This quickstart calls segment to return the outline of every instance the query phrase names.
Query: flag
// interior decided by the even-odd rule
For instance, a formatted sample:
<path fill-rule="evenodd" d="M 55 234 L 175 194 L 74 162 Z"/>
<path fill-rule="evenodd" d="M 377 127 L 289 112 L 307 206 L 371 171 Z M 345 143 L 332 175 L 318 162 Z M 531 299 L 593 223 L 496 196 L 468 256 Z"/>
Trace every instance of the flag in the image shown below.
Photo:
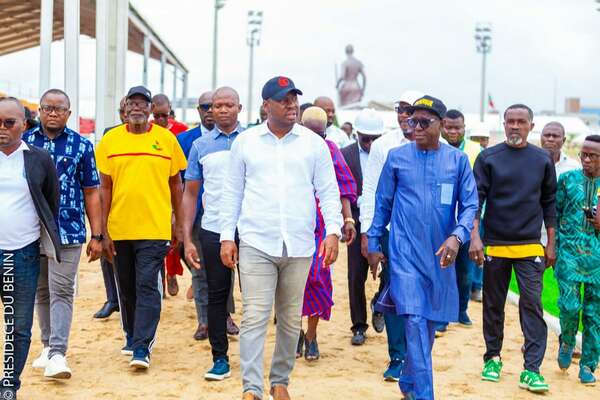
<path fill-rule="evenodd" d="M 493 110 L 495 110 L 495 106 L 491 96 L 492 95 L 488 93 L 488 107 Z"/>

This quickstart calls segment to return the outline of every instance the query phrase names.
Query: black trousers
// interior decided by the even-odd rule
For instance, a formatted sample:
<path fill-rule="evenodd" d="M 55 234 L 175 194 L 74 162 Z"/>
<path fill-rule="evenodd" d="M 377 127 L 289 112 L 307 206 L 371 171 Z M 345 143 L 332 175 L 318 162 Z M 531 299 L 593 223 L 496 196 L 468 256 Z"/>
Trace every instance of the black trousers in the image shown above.
<path fill-rule="evenodd" d="M 361 251 L 360 228 L 360 223 L 356 223 L 356 228 L 359 233 L 357 238 L 348 248 L 348 255 L 347 259 L 348 269 L 348 282 L 350 309 L 352 326 L 351 329 L 353 333 L 359 330 L 364 331 L 368 330 L 367 317 L 367 310 L 365 290 L 365 285 L 369 270 L 368 260 L 362 256 Z"/>
<path fill-rule="evenodd" d="M 520 325 L 525 339 L 524 368 L 537 373 L 544 358 L 547 342 L 547 327 L 543 317 L 543 311 L 541 297 L 545 267 L 545 261 L 543 257 L 531 257 L 519 259 L 510 259 L 491 257 L 486 257 L 483 270 L 483 331 L 486 344 L 486 352 L 484 356 L 484 361 L 500 355 L 504 336 L 505 304 L 512 271 L 514 267 L 520 293 L 519 306 Z"/>
<path fill-rule="evenodd" d="M 115 277 L 114 270 L 112 264 L 103 257 L 101 257 L 101 266 L 106 293 L 107 298 L 107 302 L 114 304 L 118 304 L 118 299 L 116 290 Z"/>
<path fill-rule="evenodd" d="M 201 267 L 206 268 L 206 274 L 208 286 L 208 330 L 209 340 L 212 349 L 213 361 L 220 359 L 228 359 L 227 317 L 228 313 L 227 307 L 229 295 L 231 289 L 232 275 L 232 270 L 228 268 L 222 263 L 220 255 L 220 234 L 202 229 L 200 231 L 200 241 L 204 258 L 204 263 Z"/>
<path fill-rule="evenodd" d="M 163 240 L 124 240 L 114 242 L 116 253 L 114 266 L 117 279 L 117 287 L 119 296 L 122 324 L 128 340 L 132 342 L 133 350 L 142 349 L 150 352 L 154 342 L 160 317 L 163 287 L 160 272 L 164 267 L 164 259 L 169 248 L 169 241 Z"/>

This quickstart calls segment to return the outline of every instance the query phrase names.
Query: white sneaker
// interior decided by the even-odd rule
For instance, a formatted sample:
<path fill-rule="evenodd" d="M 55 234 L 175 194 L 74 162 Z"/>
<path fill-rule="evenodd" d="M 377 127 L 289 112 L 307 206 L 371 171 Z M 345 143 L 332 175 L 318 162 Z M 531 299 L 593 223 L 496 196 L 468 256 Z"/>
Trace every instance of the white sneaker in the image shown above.
<path fill-rule="evenodd" d="M 70 379 L 72 372 L 67 363 L 66 359 L 63 355 L 59 354 L 55 354 L 49 360 L 44 372 L 44 376 L 49 378 L 62 379 Z"/>
<path fill-rule="evenodd" d="M 48 363 L 48 361 L 49 347 L 44 347 L 39 357 L 35 359 L 32 363 L 32 367 L 36 369 L 45 369 Z"/>

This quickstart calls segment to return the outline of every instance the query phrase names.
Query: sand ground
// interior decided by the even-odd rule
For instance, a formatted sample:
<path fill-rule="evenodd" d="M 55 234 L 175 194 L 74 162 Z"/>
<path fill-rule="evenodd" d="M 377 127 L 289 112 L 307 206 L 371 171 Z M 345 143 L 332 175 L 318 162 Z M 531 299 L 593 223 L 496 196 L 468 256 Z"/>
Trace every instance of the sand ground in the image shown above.
<path fill-rule="evenodd" d="M 150 370 L 143 373 L 132 372 L 128 366 L 129 359 L 119 354 L 123 339 L 117 313 L 107 320 L 93 320 L 92 315 L 106 299 L 99 264 L 82 261 L 79 278 L 80 286 L 76 304 L 68 358 L 74 376 L 69 380 L 59 381 L 44 379 L 42 372 L 31 369 L 31 362 L 41 351 L 39 329 L 35 323 L 30 354 L 22 377 L 23 385 L 18 396 L 22 399 L 238 399 L 242 396 L 239 363 L 239 343 L 237 337 L 230 340 L 230 355 L 232 366 L 232 378 L 219 383 L 208 383 L 201 377 L 211 365 L 210 347 L 207 341 L 197 342 L 192 337 L 196 327 L 194 304 L 185 300 L 184 291 L 191 280 L 188 271 L 179 279 L 181 290 L 179 295 L 165 299 Z M 600 389 L 581 386 L 577 380 L 578 367 L 574 364 L 567 375 L 559 371 L 556 365 L 557 337 L 550 333 L 547 355 L 542 370 L 552 390 L 544 396 L 530 394 L 518 388 L 518 376 L 522 366 L 520 348 L 522 341 L 516 307 L 507 304 L 507 323 L 503 356 L 505 367 L 502 381 L 496 384 L 480 382 L 479 376 L 484 348 L 481 330 L 481 306 L 471 302 L 470 314 L 475 323 L 471 329 L 451 325 L 447 334 L 436 341 L 434 348 L 434 379 L 436 399 L 535 399 L 541 397 L 551 399 L 600 399 Z M 401 398 L 397 384 L 382 381 L 382 373 L 388 364 L 386 335 L 369 330 L 367 343 L 359 348 L 351 346 L 349 307 L 347 296 L 346 253 L 342 251 L 334 271 L 335 305 L 331 321 L 322 323 L 319 328 L 319 341 L 322 358 L 317 362 L 298 361 L 291 379 L 290 392 L 293 399 L 374 399 L 389 400 Z M 274 343 L 274 328 L 270 325 L 267 338 L 266 362 L 270 360 Z M 242 314 L 239 290 L 236 294 L 238 312 L 233 318 L 239 323 Z M 375 292 L 376 284 L 368 280 L 368 294 Z"/>

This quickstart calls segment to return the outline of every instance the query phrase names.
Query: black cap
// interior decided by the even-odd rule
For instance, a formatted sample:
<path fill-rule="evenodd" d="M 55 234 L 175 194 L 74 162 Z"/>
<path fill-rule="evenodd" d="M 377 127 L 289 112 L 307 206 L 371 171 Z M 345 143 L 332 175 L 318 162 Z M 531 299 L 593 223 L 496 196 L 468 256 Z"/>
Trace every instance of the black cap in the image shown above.
<path fill-rule="evenodd" d="M 144 97 L 148 102 L 152 102 L 152 98 L 151 93 L 146 87 L 142 86 L 135 86 L 131 88 L 130 88 L 127 94 L 126 98 L 128 99 L 134 95 L 140 95 Z"/>
<path fill-rule="evenodd" d="M 416 110 L 424 110 L 432 112 L 437 115 L 442 120 L 445 116 L 447 109 L 443 102 L 440 100 L 431 96 L 425 95 L 414 102 L 413 105 L 409 107 L 409 112 L 412 113 Z"/>
<path fill-rule="evenodd" d="M 280 76 L 272 78 L 263 86 L 262 92 L 262 96 L 263 100 L 272 99 L 278 101 L 283 99 L 288 93 L 292 92 L 298 95 L 303 95 L 302 91 L 296 88 L 292 80 L 286 77 Z"/>

